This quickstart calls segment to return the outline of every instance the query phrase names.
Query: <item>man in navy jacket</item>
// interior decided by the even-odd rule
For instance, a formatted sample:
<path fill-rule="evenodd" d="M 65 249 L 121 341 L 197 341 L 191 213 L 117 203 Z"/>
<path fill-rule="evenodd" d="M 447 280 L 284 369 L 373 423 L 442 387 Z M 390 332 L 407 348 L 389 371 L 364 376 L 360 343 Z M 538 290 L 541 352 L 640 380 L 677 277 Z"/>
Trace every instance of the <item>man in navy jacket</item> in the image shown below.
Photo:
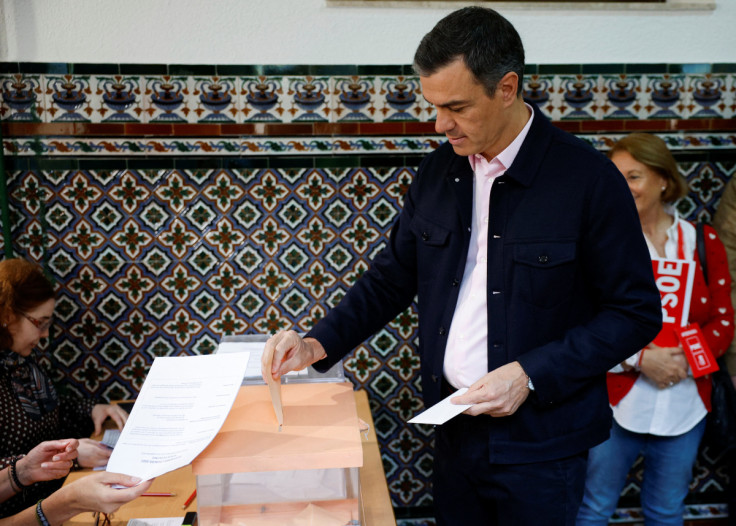
<path fill-rule="evenodd" d="M 427 408 L 460 387 L 470 388 L 454 402 L 475 405 L 435 430 L 434 499 L 438 524 L 573 524 L 583 492 L 587 449 L 607 439 L 611 423 L 605 380 L 606 371 L 652 341 L 661 325 L 660 299 L 633 200 L 623 177 L 604 156 L 580 140 L 554 127 L 538 110 L 521 98 L 524 53 L 520 38 L 510 23 L 490 8 L 469 7 L 450 14 L 425 36 L 414 57 L 424 96 L 437 110 L 435 129 L 449 140 L 422 161 L 386 247 L 335 308 L 302 339 L 290 330 L 273 336 L 267 345 L 274 348 L 274 378 L 313 363 L 317 368 L 326 369 L 404 310 L 417 297 L 423 398 Z"/>

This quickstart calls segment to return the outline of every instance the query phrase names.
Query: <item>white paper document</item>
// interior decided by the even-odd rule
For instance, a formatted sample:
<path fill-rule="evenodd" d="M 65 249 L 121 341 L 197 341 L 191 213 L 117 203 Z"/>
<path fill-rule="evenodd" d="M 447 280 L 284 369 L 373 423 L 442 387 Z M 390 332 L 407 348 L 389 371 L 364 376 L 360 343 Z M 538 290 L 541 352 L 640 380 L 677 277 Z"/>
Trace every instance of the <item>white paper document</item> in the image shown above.
<path fill-rule="evenodd" d="M 428 424 L 439 425 L 444 423 L 461 413 L 473 405 L 455 405 L 450 402 L 451 398 L 464 394 L 468 388 L 461 388 L 454 393 L 428 409 L 408 421 L 409 423 L 418 424 Z"/>
<path fill-rule="evenodd" d="M 125 474 L 147 480 L 187 465 L 212 441 L 225 421 L 239 390 L 248 360 L 248 353 L 233 353 L 198 356 L 168 357 L 156 358 L 146 378 L 139 395 L 108 462 L 107 471 Z"/>

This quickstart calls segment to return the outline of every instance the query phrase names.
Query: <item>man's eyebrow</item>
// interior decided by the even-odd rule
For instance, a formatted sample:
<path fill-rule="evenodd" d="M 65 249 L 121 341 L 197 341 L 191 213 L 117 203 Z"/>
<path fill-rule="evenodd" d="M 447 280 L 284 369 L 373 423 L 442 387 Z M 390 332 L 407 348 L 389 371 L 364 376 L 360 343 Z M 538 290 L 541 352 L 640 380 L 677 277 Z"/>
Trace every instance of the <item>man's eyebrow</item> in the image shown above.
<path fill-rule="evenodd" d="M 460 106 L 468 104 L 471 101 L 467 100 L 461 100 L 463 99 L 459 100 L 453 100 L 440 104 L 435 104 L 430 101 L 427 101 L 434 106 L 437 107 L 447 108 L 453 106 Z"/>

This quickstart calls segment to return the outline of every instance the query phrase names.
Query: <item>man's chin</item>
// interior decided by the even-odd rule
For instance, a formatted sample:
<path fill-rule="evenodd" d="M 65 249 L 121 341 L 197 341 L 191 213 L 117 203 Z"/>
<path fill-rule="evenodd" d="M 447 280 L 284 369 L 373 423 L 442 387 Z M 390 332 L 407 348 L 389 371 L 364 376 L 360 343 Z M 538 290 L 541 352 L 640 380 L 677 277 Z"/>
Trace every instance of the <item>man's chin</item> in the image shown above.
<path fill-rule="evenodd" d="M 469 156 L 475 153 L 471 148 L 469 148 L 465 142 L 458 144 L 453 144 L 451 141 L 451 145 L 455 153 L 460 156 Z"/>

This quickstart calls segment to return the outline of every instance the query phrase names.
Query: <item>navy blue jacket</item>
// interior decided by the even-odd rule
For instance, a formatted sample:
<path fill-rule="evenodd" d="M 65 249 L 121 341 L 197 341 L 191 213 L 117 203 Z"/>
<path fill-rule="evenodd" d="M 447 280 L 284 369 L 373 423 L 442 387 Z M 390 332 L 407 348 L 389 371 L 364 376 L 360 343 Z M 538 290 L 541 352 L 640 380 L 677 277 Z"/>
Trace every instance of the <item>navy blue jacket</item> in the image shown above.
<path fill-rule="evenodd" d="M 488 355 L 489 371 L 517 360 L 532 380 L 536 390 L 514 415 L 495 419 L 490 435 L 492 463 L 534 462 L 566 457 L 589 448 L 607 438 L 611 423 L 605 379 L 606 371 L 651 342 L 661 327 L 660 296 L 654 283 L 651 263 L 633 200 L 625 180 L 612 163 L 588 144 L 556 128 L 536 109 L 531 128 L 511 168 L 495 180 L 491 194 L 488 248 Z M 474 179 L 467 157 L 457 156 L 447 142 L 423 160 L 405 198 L 403 209 L 391 233 L 389 243 L 340 302 L 308 333 L 324 346 L 328 357 L 315 365 L 321 369 L 333 364 L 408 307 L 417 297 L 423 398 L 427 408 L 440 400 L 443 358 L 469 247 Z"/>

